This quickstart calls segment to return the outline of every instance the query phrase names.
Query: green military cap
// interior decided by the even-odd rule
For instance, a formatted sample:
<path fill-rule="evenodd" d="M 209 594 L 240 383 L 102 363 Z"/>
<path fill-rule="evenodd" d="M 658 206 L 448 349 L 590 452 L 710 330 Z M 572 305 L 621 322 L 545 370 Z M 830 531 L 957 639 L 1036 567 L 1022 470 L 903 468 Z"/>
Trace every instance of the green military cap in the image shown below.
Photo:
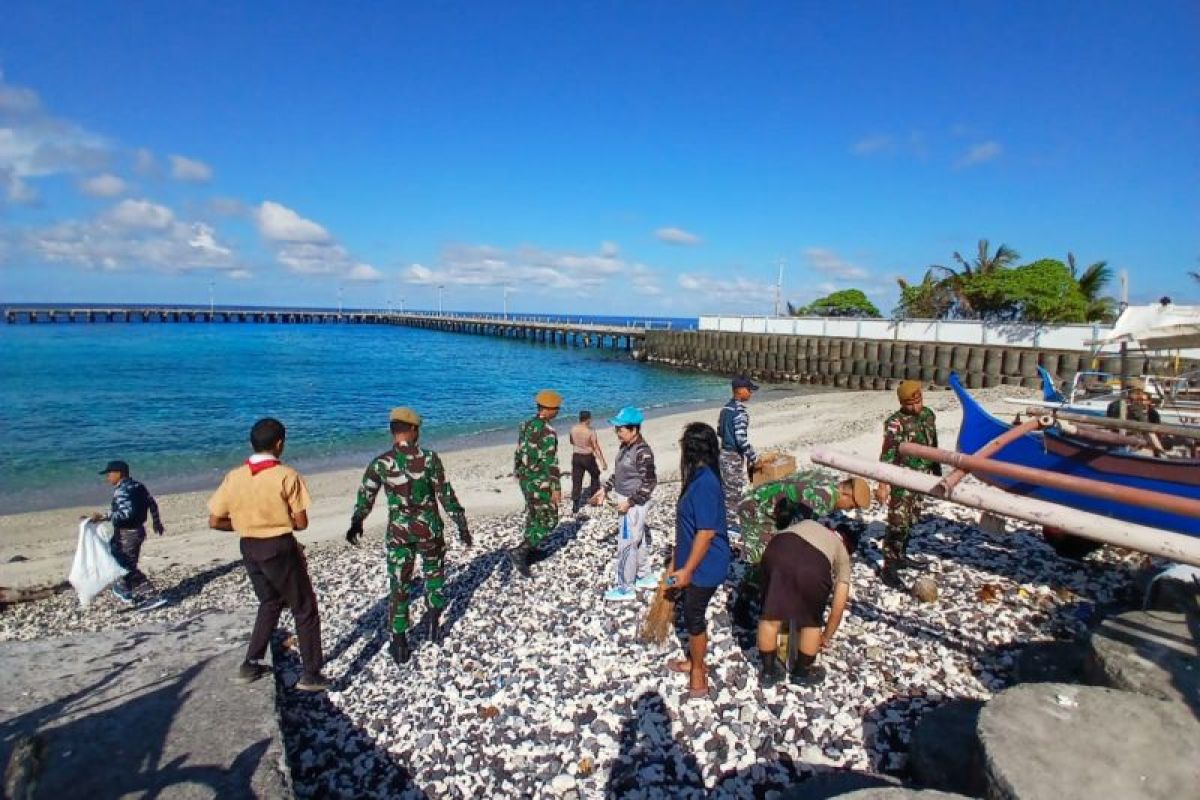
<path fill-rule="evenodd" d="M 389 418 L 390 422 L 404 422 L 418 427 L 422 424 L 422 419 L 420 415 L 412 409 L 405 407 L 392 408 Z"/>

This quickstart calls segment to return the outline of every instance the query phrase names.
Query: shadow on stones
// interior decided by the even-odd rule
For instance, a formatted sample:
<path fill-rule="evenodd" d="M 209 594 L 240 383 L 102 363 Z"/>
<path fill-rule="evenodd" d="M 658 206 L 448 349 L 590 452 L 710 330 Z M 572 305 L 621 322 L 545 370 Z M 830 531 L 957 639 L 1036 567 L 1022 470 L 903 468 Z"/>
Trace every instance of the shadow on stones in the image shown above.
<path fill-rule="evenodd" d="M 216 797 L 254 796 L 253 776 L 270 745 L 270 738 L 247 745 L 230 765 L 186 765 L 187 753 L 164 763 L 164 748 L 177 712 L 190 694 L 190 685 L 212 658 L 194 665 L 174 679 L 152 683 L 122 703 L 93 695 L 119 678 L 132 664 L 121 665 L 88 687 L 35 710 L 0 723 L 4 763 L 19 737 L 35 735 L 42 741 L 42 765 L 37 776 L 37 797 L 84 797 L 155 796 L 181 788 L 208 787 Z M 62 725 L 53 724 L 61 716 L 85 714 Z"/>
<path fill-rule="evenodd" d="M 531 566 L 536 565 L 548 560 L 576 539 L 582 527 L 582 522 L 572 518 L 560 522 L 534 553 L 530 561 Z"/>
<path fill-rule="evenodd" d="M 426 800 L 427 796 L 407 768 L 396 761 L 397 757 L 378 745 L 370 732 L 361 728 L 323 693 L 309 694 L 285 687 L 277 676 L 277 687 L 283 742 L 296 798 L 355 798 L 367 796 Z M 281 646 L 277 636 L 272 642 L 273 658 L 277 675 L 301 672 L 301 666 L 298 654 Z M 386 635 L 382 625 L 376 625 L 377 637 L 382 644 Z M 374 605 L 372 610 L 387 603 L 385 598 Z M 359 620 L 370 618 L 372 611 L 368 611 Z"/>
<path fill-rule="evenodd" d="M 863 719 L 863 744 L 871 759 L 871 766 L 874 771 L 904 779 L 911 777 L 910 751 L 912 732 L 923 715 L 937 707 L 942 701 L 935 702 L 921 694 L 915 695 L 896 695 L 872 709 Z"/>
<path fill-rule="evenodd" d="M 242 565 L 242 561 L 237 560 L 213 567 L 185 578 L 170 588 L 162 592 L 162 596 L 172 603 L 177 603 L 191 598 L 200 594 L 209 583 L 239 569 Z"/>
<path fill-rule="evenodd" d="M 749 767 L 721 774 L 710 789 L 706 784 L 698 762 L 687 743 L 676 738 L 668 710 L 660 694 L 652 691 L 641 694 L 634 703 L 620 733 L 620 752 L 611 767 L 604 795 L 609 800 L 631 797 L 662 796 L 676 798 L 710 798 L 763 797 L 774 791 L 780 800 L 826 800 L 858 789 L 895 786 L 899 782 L 886 776 L 847 770 L 818 768 L 776 752 L 772 733 L 766 731 L 756 752 L 760 759 Z M 728 743 L 714 732 L 703 746 L 720 761 L 728 756 Z"/>

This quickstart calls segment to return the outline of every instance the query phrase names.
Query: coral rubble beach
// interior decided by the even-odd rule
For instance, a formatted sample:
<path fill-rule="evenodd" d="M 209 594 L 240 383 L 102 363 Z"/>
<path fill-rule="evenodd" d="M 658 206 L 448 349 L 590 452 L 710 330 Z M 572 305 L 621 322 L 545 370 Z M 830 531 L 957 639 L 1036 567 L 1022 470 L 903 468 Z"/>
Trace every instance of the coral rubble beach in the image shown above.
<path fill-rule="evenodd" d="M 929 604 L 883 586 L 876 577 L 884 511 L 877 506 L 860 517 L 868 526 L 855 558 L 852 603 L 832 647 L 821 656 L 829 674 L 822 686 L 758 688 L 753 633 L 736 609 L 738 568 L 710 605 L 711 700 L 683 700 L 684 680 L 663 668 L 677 643 L 651 647 L 637 640 L 644 603 L 603 604 L 616 518 L 611 510 L 590 509 L 586 518 L 563 520 L 528 582 L 513 573 L 502 551 L 520 538 L 519 498 L 510 476 L 510 446 L 446 453 L 448 472 L 472 518 L 475 547 L 449 544 L 444 646 L 434 649 L 416 627 L 414 660 L 400 670 L 389 661 L 385 644 L 386 576 L 380 541 L 384 518 L 382 507 L 369 519 L 365 547 L 351 549 L 341 541 L 359 475 L 354 470 L 313 476 L 313 526 L 303 535 L 320 603 L 331 690 L 326 696 L 305 696 L 288 688 L 298 678 L 298 658 L 281 637 L 274 647 L 283 736 L 295 792 L 299 797 L 438 796 L 576 797 L 623 796 L 759 796 L 834 769 L 908 777 L 909 742 L 920 716 L 952 698 L 986 699 L 1012 683 L 1018 650 L 1029 643 L 1079 638 L 1100 609 L 1129 600 L 1140 558 L 1104 549 L 1079 562 L 1061 559 L 1030 529 L 1010 524 L 1004 534 L 985 533 L 964 508 L 932 501 L 912 540 L 912 551 L 930 558 L 940 597 Z M 254 602 L 231 536 L 204 530 L 203 493 L 161 498 L 169 536 L 147 541 L 143 567 L 175 603 L 143 615 L 124 613 L 108 595 L 83 611 L 69 592 L 6 607 L 0 615 L 0 641 L 11 641 L 190 620 L 205 613 L 241 610 Z M 858 454 L 877 454 L 882 419 L 894 405 L 894 393 L 836 393 L 768 399 L 761 395 L 752 406 L 752 439 L 760 449 L 783 449 L 802 457 L 813 443 L 833 443 Z M 73 548 L 75 509 L 0 517 L 0 585 L 30 585 L 62 580 Z M 672 536 L 678 430 L 687 419 L 716 419 L 715 407 L 652 419 L 645 431 L 658 456 L 661 484 L 649 519 L 658 555 Z M 942 440 L 953 442 L 959 417 L 951 394 L 929 391 L 926 402 L 938 412 Z M 993 401 L 1013 390 L 1005 386 L 982 395 Z M 601 434 L 607 453 L 616 451 L 610 431 Z M 413 618 L 420 620 L 426 606 L 417 599 Z"/>

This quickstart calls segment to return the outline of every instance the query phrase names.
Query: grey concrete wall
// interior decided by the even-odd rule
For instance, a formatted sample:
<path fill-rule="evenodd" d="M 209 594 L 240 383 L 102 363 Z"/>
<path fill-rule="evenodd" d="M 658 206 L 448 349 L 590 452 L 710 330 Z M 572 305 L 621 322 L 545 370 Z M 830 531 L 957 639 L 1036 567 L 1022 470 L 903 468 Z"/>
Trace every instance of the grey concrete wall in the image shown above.
<path fill-rule="evenodd" d="M 644 355 L 651 362 L 729 374 L 744 373 L 766 380 L 799 382 L 855 389 L 886 389 L 907 378 L 945 386 L 951 371 L 956 371 L 968 389 L 1013 384 L 1035 389 L 1041 384 L 1036 368 L 1041 363 L 1059 383 L 1072 380 L 1077 371 L 1096 368 L 1117 372 L 1120 359 L 1107 357 L 1094 361 L 1091 356 L 1072 351 L 1018 347 L 920 343 L 898 341 L 712 331 L 647 330 Z M 1174 372 L 1173 364 L 1167 359 L 1129 357 L 1129 374 Z"/>

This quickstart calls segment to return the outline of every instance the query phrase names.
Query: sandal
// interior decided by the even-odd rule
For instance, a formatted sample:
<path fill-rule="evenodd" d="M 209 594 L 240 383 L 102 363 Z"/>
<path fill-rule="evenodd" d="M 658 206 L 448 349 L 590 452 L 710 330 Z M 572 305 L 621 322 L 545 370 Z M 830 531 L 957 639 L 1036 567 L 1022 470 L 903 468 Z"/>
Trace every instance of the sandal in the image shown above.
<path fill-rule="evenodd" d="M 668 660 L 666 667 L 671 671 L 678 673 L 689 674 L 691 671 L 691 662 L 687 660 L 679 659 Z"/>

